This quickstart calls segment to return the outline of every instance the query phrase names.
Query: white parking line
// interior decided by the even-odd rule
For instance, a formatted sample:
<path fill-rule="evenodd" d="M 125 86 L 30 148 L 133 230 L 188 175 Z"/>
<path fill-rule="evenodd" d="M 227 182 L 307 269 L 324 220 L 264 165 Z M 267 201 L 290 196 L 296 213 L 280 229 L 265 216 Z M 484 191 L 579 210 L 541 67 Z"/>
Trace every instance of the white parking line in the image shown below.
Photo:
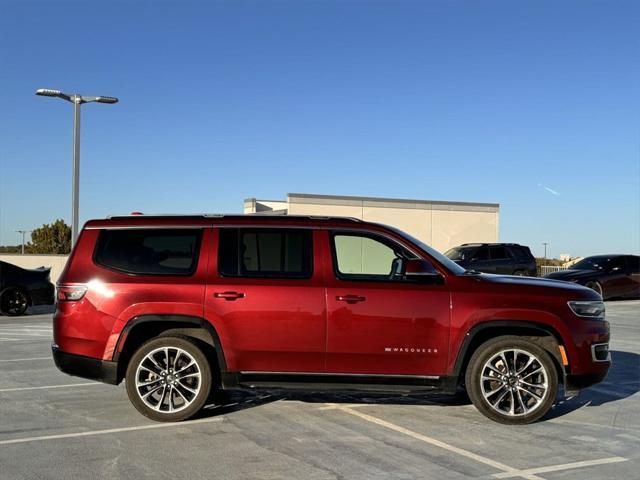
<path fill-rule="evenodd" d="M 52 334 L 52 332 L 45 332 L 47 331 L 39 332 L 26 332 L 10 330 L 4 330 L 0 329 L 0 334 L 4 335 L 15 336 L 33 336 L 46 337 L 44 336 L 50 337 Z"/>
<path fill-rule="evenodd" d="M 419 433 L 413 431 L 392 423 L 370 415 L 354 410 L 349 407 L 340 407 L 336 409 L 355 416 L 356 416 L 369 422 L 403 434 L 415 439 L 431 445 L 448 451 L 502 471 L 516 477 L 520 477 L 529 480 L 542 480 L 541 478 L 532 474 L 521 473 L 521 471 L 515 468 L 483 456 L 446 443 Z"/>
<path fill-rule="evenodd" d="M 607 458 L 562 464 L 544 467 L 533 468 L 519 471 L 517 474 L 512 474 L 508 472 L 495 474 L 494 473 L 493 477 L 502 479 L 507 478 L 511 478 L 517 476 L 522 476 L 519 474 L 532 474 L 545 473 L 571 469 L 615 463 L 626 461 L 628 459 L 621 457 L 611 457 Z"/>
<path fill-rule="evenodd" d="M 12 388 L 0 389 L 0 393 L 12 392 L 16 391 L 37 390 L 45 389 L 68 388 L 91 386 L 105 385 L 102 383 L 93 382 L 91 383 L 68 384 L 60 385 L 39 386 L 35 387 L 24 387 Z"/>
<path fill-rule="evenodd" d="M 451 445 L 441 441 L 413 431 L 392 423 L 370 415 L 352 409 L 350 405 L 340 407 L 335 404 L 326 404 L 332 409 L 337 409 L 358 417 L 375 424 L 403 434 L 429 444 L 503 471 L 500 473 L 493 474 L 492 477 L 501 479 L 518 477 L 530 480 L 544 480 L 536 474 L 615 463 L 626 461 L 628 459 L 621 457 L 613 457 L 555 465 L 525 469 L 517 469 L 475 453 Z"/>
<path fill-rule="evenodd" d="M 12 359 L 0 359 L 0 363 L 15 362 L 31 361 L 42 360 L 52 360 L 51 356 L 47 357 L 38 357 L 32 358 Z"/>
<path fill-rule="evenodd" d="M 0 337 L 0 341 L 19 341 L 22 339 L 16 338 L 10 338 Z"/>
<path fill-rule="evenodd" d="M 62 439 L 100 435 L 143 430 L 165 428 L 175 428 L 198 424 L 214 423 L 223 421 L 222 417 L 209 418 L 187 421 L 176 423 L 159 423 L 147 425 L 100 430 L 53 435 L 21 438 L 0 441 L 0 445 L 6 445 L 42 441 L 57 440 Z"/>

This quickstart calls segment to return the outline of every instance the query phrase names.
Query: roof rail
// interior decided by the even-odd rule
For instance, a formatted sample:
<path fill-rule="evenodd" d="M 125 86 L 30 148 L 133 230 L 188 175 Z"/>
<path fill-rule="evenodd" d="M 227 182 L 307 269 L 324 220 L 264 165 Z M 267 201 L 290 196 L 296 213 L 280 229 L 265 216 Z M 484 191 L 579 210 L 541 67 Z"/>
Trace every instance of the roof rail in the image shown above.
<path fill-rule="evenodd" d="M 303 215 L 291 215 L 279 213 L 266 213 L 260 212 L 245 214 L 204 213 L 192 214 L 178 214 L 174 213 L 168 214 L 143 214 L 139 212 L 135 212 L 131 214 L 119 215 L 110 215 L 105 218 L 109 220 L 121 219 L 168 218 L 184 217 L 193 218 L 238 218 L 257 217 L 262 219 L 281 220 L 284 218 L 299 219 L 328 220 L 345 220 L 355 222 L 361 222 L 363 221 L 355 217 L 339 216 Z"/>

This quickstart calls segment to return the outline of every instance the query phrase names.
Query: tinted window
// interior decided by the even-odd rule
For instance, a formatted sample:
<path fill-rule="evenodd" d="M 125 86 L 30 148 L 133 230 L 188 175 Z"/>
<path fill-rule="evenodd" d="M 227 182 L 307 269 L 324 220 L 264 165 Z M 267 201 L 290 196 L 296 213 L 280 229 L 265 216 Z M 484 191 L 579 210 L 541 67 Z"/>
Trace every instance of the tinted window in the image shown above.
<path fill-rule="evenodd" d="M 220 274 L 224 276 L 244 277 L 309 278 L 312 273 L 312 234 L 311 230 L 293 229 L 245 229 L 225 228 L 220 230 L 220 241 L 218 262 Z"/>
<path fill-rule="evenodd" d="M 511 258 L 509 254 L 505 248 L 500 246 L 494 246 L 490 247 L 490 255 L 492 260 L 506 259 L 510 259 Z"/>
<path fill-rule="evenodd" d="M 365 279 L 393 279 L 394 275 L 398 275 L 397 279 L 402 279 L 403 259 L 415 257 L 400 246 L 380 239 L 372 238 L 368 236 L 346 233 L 336 233 L 333 237 L 333 245 L 336 273 L 342 278 Z"/>
<path fill-rule="evenodd" d="M 474 248 L 466 248 L 456 247 L 447 251 L 444 255 L 448 258 L 455 261 L 456 260 L 460 261 L 469 260 L 473 256 Z"/>
<path fill-rule="evenodd" d="M 94 258 L 97 263 L 108 268 L 134 274 L 147 275 L 189 275 L 196 269 L 201 230 L 191 229 L 136 229 L 124 230 L 105 230 L 101 232 L 96 248 Z"/>
<path fill-rule="evenodd" d="M 639 274 L 640 272 L 640 257 L 635 256 L 631 256 L 627 258 L 628 272 L 632 274 Z"/>
<path fill-rule="evenodd" d="M 478 249 L 473 256 L 472 260 L 488 260 L 490 259 L 489 254 L 489 250 L 487 247 L 483 247 Z"/>
<path fill-rule="evenodd" d="M 512 247 L 511 251 L 515 256 L 518 261 L 523 262 L 529 262 L 533 260 L 532 256 L 528 248 L 526 247 Z"/>
<path fill-rule="evenodd" d="M 596 256 L 592 257 L 588 257 L 578 262 L 571 267 L 572 269 L 587 270 L 605 270 L 609 268 L 609 264 L 611 261 L 611 257 L 601 256 Z"/>

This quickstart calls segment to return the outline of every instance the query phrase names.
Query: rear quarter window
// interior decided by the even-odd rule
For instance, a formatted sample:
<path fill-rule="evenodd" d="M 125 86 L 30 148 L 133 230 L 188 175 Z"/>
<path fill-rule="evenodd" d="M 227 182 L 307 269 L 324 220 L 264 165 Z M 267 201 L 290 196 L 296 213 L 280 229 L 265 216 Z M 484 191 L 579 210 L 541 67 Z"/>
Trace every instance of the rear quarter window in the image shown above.
<path fill-rule="evenodd" d="M 136 275 L 180 275 L 184 276 L 193 274 L 197 266 L 199 247 L 202 234 L 202 229 L 123 229 L 121 230 L 103 230 L 100 234 L 94 253 L 94 260 L 96 264 L 114 270 Z"/>

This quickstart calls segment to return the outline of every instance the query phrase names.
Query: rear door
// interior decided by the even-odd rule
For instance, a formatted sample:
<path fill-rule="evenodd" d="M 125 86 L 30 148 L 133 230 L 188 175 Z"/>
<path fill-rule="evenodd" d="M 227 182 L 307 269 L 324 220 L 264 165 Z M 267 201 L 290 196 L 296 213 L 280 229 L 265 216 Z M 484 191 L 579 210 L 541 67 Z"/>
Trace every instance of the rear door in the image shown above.
<path fill-rule="evenodd" d="M 446 366 L 450 315 L 450 297 L 447 285 L 416 283 L 397 275 L 402 257 L 415 257 L 402 246 L 385 236 L 360 232 L 335 230 L 323 232 L 330 260 L 327 264 L 327 344 L 326 369 L 328 373 L 416 375 L 441 375 Z"/>
<path fill-rule="evenodd" d="M 322 269 L 317 268 L 320 262 L 314 243 L 314 230 L 306 228 L 243 228 L 227 227 L 215 229 L 213 251 L 218 253 L 211 256 L 205 299 L 205 316 L 217 329 L 224 352 L 228 370 L 250 372 L 322 372 L 324 365 L 325 319 L 325 299 Z"/>

